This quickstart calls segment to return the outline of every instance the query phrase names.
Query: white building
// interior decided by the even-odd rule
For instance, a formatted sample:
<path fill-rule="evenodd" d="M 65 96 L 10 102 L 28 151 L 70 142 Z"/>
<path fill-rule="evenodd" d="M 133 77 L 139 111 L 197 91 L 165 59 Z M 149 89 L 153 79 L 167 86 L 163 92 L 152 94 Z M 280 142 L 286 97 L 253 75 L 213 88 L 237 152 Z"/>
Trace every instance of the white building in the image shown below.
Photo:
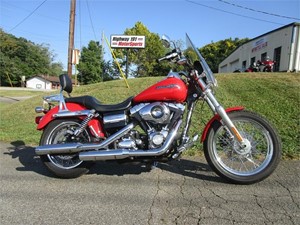
<path fill-rule="evenodd" d="M 300 71 L 300 23 L 292 23 L 272 31 L 264 34 L 252 39 L 236 49 L 224 60 L 219 64 L 219 73 L 232 72 L 240 68 L 243 71 L 255 62 L 259 60 L 262 61 L 268 56 L 273 60 L 277 62 L 274 67 L 274 71 Z"/>
<path fill-rule="evenodd" d="M 47 90 L 56 89 L 59 87 L 59 78 L 57 77 L 51 76 L 40 75 L 29 78 L 26 82 L 26 86 L 27 88 L 38 89 L 43 89 Z"/>

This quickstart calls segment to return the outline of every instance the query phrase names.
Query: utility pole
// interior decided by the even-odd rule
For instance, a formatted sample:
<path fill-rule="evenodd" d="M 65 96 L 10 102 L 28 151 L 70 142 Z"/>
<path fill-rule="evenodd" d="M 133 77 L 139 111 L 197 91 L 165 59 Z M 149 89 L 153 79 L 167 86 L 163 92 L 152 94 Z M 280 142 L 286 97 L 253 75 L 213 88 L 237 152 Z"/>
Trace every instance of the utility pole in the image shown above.
<path fill-rule="evenodd" d="M 71 0 L 70 13 L 69 31 L 69 38 L 68 55 L 68 69 L 67 67 L 68 75 L 71 79 L 72 77 L 72 53 L 74 46 L 74 39 L 75 21 L 75 16 L 76 0 Z"/>

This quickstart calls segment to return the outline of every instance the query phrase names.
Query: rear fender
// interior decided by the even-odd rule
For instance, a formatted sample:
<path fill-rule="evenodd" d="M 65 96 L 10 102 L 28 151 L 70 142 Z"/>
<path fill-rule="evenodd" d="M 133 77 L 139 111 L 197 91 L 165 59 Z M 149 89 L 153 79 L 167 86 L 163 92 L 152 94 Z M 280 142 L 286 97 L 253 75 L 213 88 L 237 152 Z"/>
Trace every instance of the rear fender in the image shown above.
<path fill-rule="evenodd" d="M 201 139 L 201 142 L 205 142 L 203 141 L 205 140 L 209 129 L 213 123 L 213 122 L 217 120 L 218 121 L 222 120 L 220 116 L 216 114 L 213 118 L 211 118 L 209 122 L 206 125 L 203 131 Z M 240 111 L 244 110 L 244 107 L 240 106 L 235 107 L 225 109 L 226 113 L 227 113 L 235 111 Z"/>
<path fill-rule="evenodd" d="M 37 130 L 43 130 L 49 123 L 55 119 L 56 119 L 53 115 L 57 113 L 58 113 L 59 109 L 58 105 L 49 111 L 42 117 L 38 120 Z M 90 120 L 88 124 L 89 127 L 92 134 L 93 135 L 96 137 L 105 137 L 104 132 L 104 131 L 101 124 L 98 119 L 93 118 L 95 119 Z M 66 105 L 69 111 L 78 111 L 85 110 L 87 109 L 83 106 L 79 104 L 73 103 L 66 103 Z M 78 118 L 82 119 L 85 117 L 83 116 L 78 116 Z M 70 117 L 65 117 L 68 118 Z"/>

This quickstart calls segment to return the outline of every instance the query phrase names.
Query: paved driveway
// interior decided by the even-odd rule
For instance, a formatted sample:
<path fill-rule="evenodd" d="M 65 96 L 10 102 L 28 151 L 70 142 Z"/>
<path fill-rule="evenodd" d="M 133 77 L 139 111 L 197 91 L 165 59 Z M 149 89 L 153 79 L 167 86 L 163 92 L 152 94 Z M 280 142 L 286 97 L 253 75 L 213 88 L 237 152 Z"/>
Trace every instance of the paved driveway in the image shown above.
<path fill-rule="evenodd" d="M 30 98 L 34 96 L 26 96 L 18 97 L 14 97 L 0 96 L 0 104 L 1 102 L 6 103 L 12 103 L 17 102 L 23 100 L 29 99 Z"/>
<path fill-rule="evenodd" d="M 10 144 L 1 143 L 0 152 L 0 183 L 1 187 L 0 196 L 0 225 L 25 224 L 63 224 L 67 225 L 72 224 L 146 225 L 181 224 L 191 225 L 204 224 L 248 224 L 276 224 L 281 225 L 300 224 L 300 190 L 299 185 L 300 176 L 299 161 L 283 161 L 273 175 L 260 183 L 246 186 L 227 184 L 212 172 L 203 158 L 185 158 L 178 162 L 174 162 L 169 165 L 159 163 L 158 168 L 148 171 L 138 166 L 128 166 L 111 163 L 97 163 L 90 173 L 76 179 L 60 179 L 52 177 L 34 154 L 34 148 L 25 146 L 17 147 Z"/>

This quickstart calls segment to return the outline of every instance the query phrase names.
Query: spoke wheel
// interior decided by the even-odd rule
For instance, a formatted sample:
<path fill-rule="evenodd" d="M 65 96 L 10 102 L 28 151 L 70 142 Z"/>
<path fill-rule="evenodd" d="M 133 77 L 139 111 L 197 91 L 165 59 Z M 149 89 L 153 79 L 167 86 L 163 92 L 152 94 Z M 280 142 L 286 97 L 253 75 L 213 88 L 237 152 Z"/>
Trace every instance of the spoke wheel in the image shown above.
<path fill-rule="evenodd" d="M 46 129 L 45 129 L 41 138 L 40 145 L 60 144 L 69 143 L 78 143 L 76 142 L 84 143 L 91 142 L 91 137 L 89 133 L 86 129 L 77 137 L 73 137 L 73 133 L 80 125 L 80 120 L 55 120 L 48 125 Z M 84 162 L 79 159 L 78 154 L 48 154 L 46 155 L 42 155 L 41 159 L 46 166 L 47 166 L 49 170 L 59 177 L 66 178 L 74 178 L 88 172 L 91 165 L 91 163 Z"/>
<path fill-rule="evenodd" d="M 281 143 L 277 134 L 277 133 L 266 120 L 256 114 L 247 111 L 231 112 L 229 116 L 240 133 L 246 141 L 246 147 L 241 147 L 239 143 L 229 134 L 225 126 L 222 125 L 219 121 L 215 121 L 209 130 L 207 138 L 204 143 L 204 149 L 206 158 L 209 164 L 218 175 L 234 183 L 239 183 L 243 184 L 254 183 L 266 178 L 268 176 L 274 171 L 279 162 L 281 155 Z"/>

